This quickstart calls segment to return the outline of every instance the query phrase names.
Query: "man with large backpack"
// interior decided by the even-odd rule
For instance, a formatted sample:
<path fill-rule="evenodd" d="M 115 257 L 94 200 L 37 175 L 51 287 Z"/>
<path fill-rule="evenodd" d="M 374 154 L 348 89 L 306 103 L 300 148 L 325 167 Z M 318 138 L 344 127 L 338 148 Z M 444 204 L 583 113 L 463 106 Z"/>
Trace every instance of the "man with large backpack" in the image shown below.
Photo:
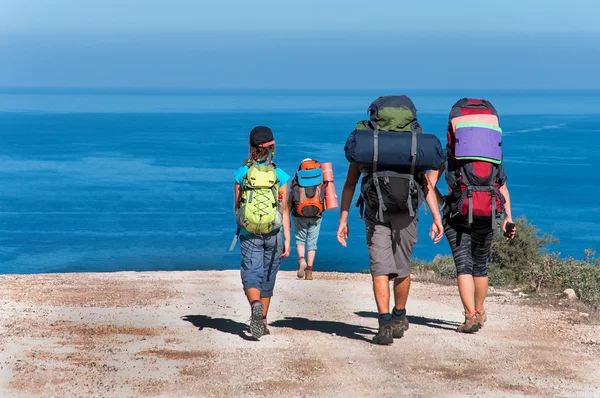
<path fill-rule="evenodd" d="M 424 199 L 432 213 L 434 224 L 431 230 L 432 238 L 436 244 L 443 238 L 443 228 L 434 190 L 425 176 L 424 171 L 441 167 L 444 160 L 443 150 L 437 137 L 423 133 L 417 119 L 415 106 L 406 95 L 398 96 L 380 97 L 371 104 L 368 111 L 370 119 L 359 123 L 346 142 L 345 153 L 350 163 L 341 201 L 339 228 L 337 234 L 338 240 L 344 247 L 349 234 L 348 214 L 356 186 L 362 173 L 361 195 L 358 203 L 364 216 L 374 293 L 379 315 L 379 330 L 372 343 L 383 345 L 393 344 L 393 338 L 401 338 L 409 327 L 405 308 L 410 290 L 411 254 L 418 237 L 417 226 L 417 212 Z M 390 294 L 389 283 L 393 279 L 395 304 L 390 314 Z"/>
<path fill-rule="evenodd" d="M 443 197 L 436 187 L 436 193 L 444 215 L 443 222 L 446 236 L 451 248 L 457 270 L 457 280 L 460 296 L 464 307 L 465 321 L 456 329 L 459 333 L 476 333 L 484 324 L 487 319 L 484 303 L 487 294 L 488 280 L 486 265 L 490 250 L 497 218 L 504 212 L 502 227 L 507 239 L 514 238 L 515 232 L 511 211 L 510 197 L 506 182 L 507 178 L 503 167 L 502 136 L 497 111 L 488 100 L 463 98 L 456 102 L 450 111 L 447 133 L 447 161 L 445 167 L 427 173 L 431 184 L 435 187 L 445 169 L 449 195 Z"/>

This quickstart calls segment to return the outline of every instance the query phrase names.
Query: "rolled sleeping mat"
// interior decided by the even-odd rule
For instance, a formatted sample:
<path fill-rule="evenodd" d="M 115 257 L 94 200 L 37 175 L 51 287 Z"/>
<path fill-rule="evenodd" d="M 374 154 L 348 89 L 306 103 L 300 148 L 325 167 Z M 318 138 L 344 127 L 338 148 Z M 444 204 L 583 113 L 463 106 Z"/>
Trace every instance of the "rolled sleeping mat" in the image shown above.
<path fill-rule="evenodd" d="M 456 138 L 455 153 L 456 160 L 481 160 L 499 164 L 502 160 L 502 130 L 498 127 L 492 125 L 480 123 L 457 123 L 455 133 Z"/>
<path fill-rule="evenodd" d="M 381 170 L 389 168 L 396 169 L 411 169 L 411 151 L 413 134 L 408 132 L 400 132 L 378 131 L 378 143 L 377 166 Z M 437 170 L 445 163 L 445 154 L 441 142 L 434 134 L 416 134 L 417 141 L 415 171 Z M 349 162 L 361 165 L 372 165 L 374 157 L 374 130 L 356 130 L 348 137 L 345 147 L 346 158 Z"/>
<path fill-rule="evenodd" d="M 456 125 L 460 123 L 480 123 L 494 126 L 499 128 L 499 121 L 497 115 L 483 114 L 470 114 L 472 115 L 467 115 L 456 117 L 451 120 L 453 130 L 456 131 Z"/>

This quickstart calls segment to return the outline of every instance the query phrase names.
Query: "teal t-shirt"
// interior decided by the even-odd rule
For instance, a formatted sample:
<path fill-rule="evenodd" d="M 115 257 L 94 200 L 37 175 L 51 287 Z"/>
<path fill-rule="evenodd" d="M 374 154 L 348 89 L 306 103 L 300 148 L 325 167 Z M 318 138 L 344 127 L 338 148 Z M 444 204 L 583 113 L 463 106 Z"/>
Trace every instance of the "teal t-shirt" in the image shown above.
<path fill-rule="evenodd" d="M 244 165 L 237 169 L 234 173 L 234 179 L 238 184 L 242 185 L 244 178 L 248 172 L 250 166 Z M 287 184 L 290 179 L 290 177 L 286 172 L 281 169 L 277 167 L 275 170 L 276 171 L 276 175 L 279 181 L 280 188 Z M 240 234 L 249 234 L 249 232 L 244 229 L 240 229 Z M 265 163 L 260 163 L 260 165 L 265 165 Z"/>

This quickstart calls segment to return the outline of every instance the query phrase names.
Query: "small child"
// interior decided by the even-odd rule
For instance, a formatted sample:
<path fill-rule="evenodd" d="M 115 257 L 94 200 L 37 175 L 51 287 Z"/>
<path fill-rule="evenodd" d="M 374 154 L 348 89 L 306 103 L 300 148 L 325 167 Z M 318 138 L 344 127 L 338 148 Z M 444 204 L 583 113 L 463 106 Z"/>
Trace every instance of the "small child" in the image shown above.
<path fill-rule="evenodd" d="M 299 166 L 296 176 L 292 182 L 288 206 L 292 209 L 297 253 L 299 257 L 297 277 L 312 280 L 313 266 L 316 254 L 318 237 L 319 237 L 322 214 L 325 209 L 325 187 L 322 170 L 319 162 L 312 159 L 304 159 Z"/>
<path fill-rule="evenodd" d="M 267 315 L 281 259 L 288 258 L 290 251 L 290 219 L 287 198 L 288 191 L 287 186 L 290 176 L 274 164 L 275 142 L 271 129 L 265 126 L 257 126 L 250 132 L 250 154 L 244 165 L 234 173 L 235 211 L 242 257 L 241 274 L 243 288 L 251 308 L 251 317 L 250 330 L 253 337 L 257 339 L 270 332 L 267 328 Z"/>

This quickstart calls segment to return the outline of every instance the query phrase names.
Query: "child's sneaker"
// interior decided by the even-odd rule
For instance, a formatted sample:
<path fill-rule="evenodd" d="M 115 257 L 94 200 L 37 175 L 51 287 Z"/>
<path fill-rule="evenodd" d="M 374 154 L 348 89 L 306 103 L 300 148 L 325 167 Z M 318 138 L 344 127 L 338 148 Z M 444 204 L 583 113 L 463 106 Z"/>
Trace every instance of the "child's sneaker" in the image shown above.
<path fill-rule="evenodd" d="M 462 324 L 458 326 L 457 331 L 461 333 L 474 333 L 478 331 L 480 327 L 478 323 L 475 318 L 475 315 L 465 314 L 465 322 Z"/>
<path fill-rule="evenodd" d="M 262 302 L 255 302 L 251 307 L 251 318 L 250 327 L 251 335 L 258 340 L 262 336 L 264 331 L 263 314 L 263 310 L 264 308 Z"/>
<path fill-rule="evenodd" d="M 305 279 L 308 280 L 312 280 L 313 278 L 312 273 L 314 272 L 310 269 L 307 269 L 305 275 Z"/>
<path fill-rule="evenodd" d="M 304 258 L 300 258 L 298 262 L 298 266 L 297 277 L 301 279 L 305 277 L 305 270 L 307 267 L 307 263 Z"/>
<path fill-rule="evenodd" d="M 476 320 L 480 328 L 483 327 L 487 319 L 487 315 L 485 309 L 484 309 L 480 312 L 476 312 L 475 317 Z"/>

